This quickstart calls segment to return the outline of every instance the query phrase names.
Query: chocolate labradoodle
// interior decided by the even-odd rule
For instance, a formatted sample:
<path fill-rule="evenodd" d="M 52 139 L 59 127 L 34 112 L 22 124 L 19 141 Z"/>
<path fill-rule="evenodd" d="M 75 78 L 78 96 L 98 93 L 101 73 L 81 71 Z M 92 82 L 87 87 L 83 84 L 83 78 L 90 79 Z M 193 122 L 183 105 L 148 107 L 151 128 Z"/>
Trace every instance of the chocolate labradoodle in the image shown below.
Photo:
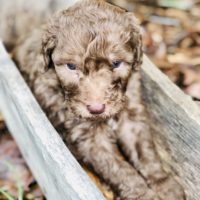
<path fill-rule="evenodd" d="M 61 11 L 55 14 L 46 25 L 45 29 L 41 28 L 23 36 L 14 51 L 14 58 L 37 99 L 49 118 L 64 140 L 68 147 L 78 160 L 92 167 L 99 176 L 116 191 L 116 199 L 127 200 L 181 200 L 185 199 L 183 190 L 173 178 L 164 171 L 153 145 L 152 139 L 145 109 L 141 101 L 140 92 L 140 75 L 137 71 L 142 63 L 142 43 L 139 25 L 133 14 L 99 0 L 83 0 L 66 10 Z"/>

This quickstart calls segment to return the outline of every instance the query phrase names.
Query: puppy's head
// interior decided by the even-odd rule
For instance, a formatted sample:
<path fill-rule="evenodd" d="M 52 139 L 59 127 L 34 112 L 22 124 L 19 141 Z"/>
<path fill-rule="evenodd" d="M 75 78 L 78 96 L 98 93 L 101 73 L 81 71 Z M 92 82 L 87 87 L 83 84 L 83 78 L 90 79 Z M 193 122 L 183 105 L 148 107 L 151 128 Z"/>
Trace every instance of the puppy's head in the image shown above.
<path fill-rule="evenodd" d="M 43 41 L 43 52 L 46 68 L 54 67 L 63 88 L 67 102 L 77 116 L 85 118 L 105 118 L 113 116 L 120 112 L 123 108 L 126 100 L 125 93 L 128 80 L 133 70 L 137 69 L 141 64 L 142 57 L 141 42 L 141 37 L 137 21 L 133 14 L 101 1 L 85 0 L 66 10 L 58 13 L 52 18 L 44 34 Z"/>

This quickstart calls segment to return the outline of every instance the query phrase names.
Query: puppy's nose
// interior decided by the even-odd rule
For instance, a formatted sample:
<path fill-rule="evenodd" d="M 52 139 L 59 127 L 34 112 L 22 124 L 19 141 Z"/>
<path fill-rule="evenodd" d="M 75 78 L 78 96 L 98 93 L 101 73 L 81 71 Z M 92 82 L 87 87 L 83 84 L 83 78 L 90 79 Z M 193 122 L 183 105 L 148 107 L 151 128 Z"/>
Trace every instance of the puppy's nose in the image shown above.
<path fill-rule="evenodd" d="M 96 103 L 92 103 L 94 104 L 88 105 L 87 106 L 88 111 L 92 114 L 100 114 L 104 112 L 105 110 L 105 104 Z"/>

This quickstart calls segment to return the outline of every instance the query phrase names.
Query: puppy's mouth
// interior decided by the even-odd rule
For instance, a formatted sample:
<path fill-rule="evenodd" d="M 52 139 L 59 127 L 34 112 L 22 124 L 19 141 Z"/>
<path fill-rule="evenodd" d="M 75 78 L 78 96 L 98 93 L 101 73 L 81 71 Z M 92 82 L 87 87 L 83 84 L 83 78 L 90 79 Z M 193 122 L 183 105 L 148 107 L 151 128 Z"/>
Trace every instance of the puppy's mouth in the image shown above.
<path fill-rule="evenodd" d="M 84 118 L 87 120 L 99 122 L 105 121 L 111 118 L 111 116 L 103 114 L 99 115 L 91 115 Z"/>

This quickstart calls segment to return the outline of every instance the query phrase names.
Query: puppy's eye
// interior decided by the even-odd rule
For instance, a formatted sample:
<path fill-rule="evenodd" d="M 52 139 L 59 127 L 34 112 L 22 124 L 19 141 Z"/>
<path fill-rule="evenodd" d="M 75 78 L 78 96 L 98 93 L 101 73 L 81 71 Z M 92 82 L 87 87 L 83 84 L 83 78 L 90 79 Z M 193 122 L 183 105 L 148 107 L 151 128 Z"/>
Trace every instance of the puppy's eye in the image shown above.
<path fill-rule="evenodd" d="M 76 65 L 71 63 L 67 63 L 65 66 L 69 68 L 71 70 L 76 70 L 77 68 L 77 66 Z"/>
<path fill-rule="evenodd" d="M 120 61 L 113 61 L 112 64 L 113 68 L 117 68 L 120 67 L 120 66 L 122 62 Z"/>

